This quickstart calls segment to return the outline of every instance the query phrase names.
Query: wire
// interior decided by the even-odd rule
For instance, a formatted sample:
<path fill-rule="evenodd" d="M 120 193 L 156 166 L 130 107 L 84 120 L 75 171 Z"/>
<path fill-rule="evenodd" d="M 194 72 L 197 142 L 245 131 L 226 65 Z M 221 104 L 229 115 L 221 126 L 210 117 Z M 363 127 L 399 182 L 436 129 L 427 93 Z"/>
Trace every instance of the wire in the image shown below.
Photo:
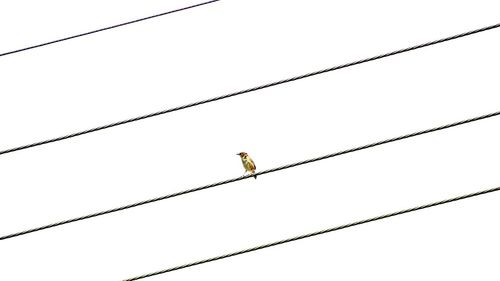
<path fill-rule="evenodd" d="M 9 153 L 64 140 L 83 135 L 118 126 L 161 115 L 213 102 L 237 96 L 286 83 L 341 69 L 357 65 L 387 57 L 407 52 L 429 46 L 482 32 L 500 27 L 500 23 L 478 29 L 429 42 L 398 50 L 372 57 L 344 64 L 321 70 L 270 83 L 216 97 L 184 105 L 137 117 L 109 124 L 62 136 L 12 148 L 0 151 L 0 155 Z"/>
<path fill-rule="evenodd" d="M 0 53 L 0 57 L 9 55 L 41 47 L 61 42 L 68 40 L 77 38 L 104 31 L 131 24 L 151 19 L 178 12 L 190 9 L 212 3 L 216 2 L 221 0 L 214 0 L 208 1 L 203 3 L 197 4 L 191 6 L 185 7 L 154 15 L 134 20 L 95 30 L 71 36 L 56 40 L 48 42 L 19 49 L 3 53 Z"/>
<path fill-rule="evenodd" d="M 147 274 L 123 280 L 126 281 L 134 281 L 158 275 L 183 269 L 219 260 L 267 248 L 291 242 L 324 234 L 372 222 L 400 215 L 416 211 L 465 199 L 498 191 L 500 191 L 500 187 L 489 189 L 440 201 L 403 210 L 354 222 L 326 229 L 290 238 L 242 250 L 235 252 L 190 263 Z"/>
<path fill-rule="evenodd" d="M 231 179 L 191 189 L 186 190 L 151 199 L 95 213 L 54 223 L 7 235 L 0 237 L 0 241 L 55 227 L 91 218 L 116 212 L 136 207 L 171 198 L 195 192 L 219 186 L 249 178 L 250 177 L 262 175 L 290 168 L 330 158 L 358 151 L 401 140 L 429 133 L 434 132 L 469 123 L 489 118 L 500 115 L 500 111 L 468 119 L 437 127 L 420 131 L 402 136 L 392 138 L 369 144 L 337 152 L 319 157 L 306 160 L 258 172 L 253 175 L 249 175 Z"/>

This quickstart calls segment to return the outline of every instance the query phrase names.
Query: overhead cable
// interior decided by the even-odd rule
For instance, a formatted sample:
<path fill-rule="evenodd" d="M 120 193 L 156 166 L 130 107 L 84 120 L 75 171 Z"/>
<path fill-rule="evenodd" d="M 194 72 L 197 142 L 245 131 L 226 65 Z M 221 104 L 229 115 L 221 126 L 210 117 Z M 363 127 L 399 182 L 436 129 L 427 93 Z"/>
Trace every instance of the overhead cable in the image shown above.
<path fill-rule="evenodd" d="M 368 144 L 329 154 L 322 156 L 282 166 L 261 171 L 254 174 L 226 180 L 203 186 L 185 190 L 155 198 L 146 200 L 115 208 L 83 216 L 62 221 L 34 228 L 6 235 L 0 237 L 0 240 L 5 240 L 35 232 L 52 228 L 59 226 L 100 216 L 156 202 L 191 193 L 212 188 L 230 183 L 239 181 L 250 177 L 262 175 L 298 166 L 350 153 L 370 148 L 389 143 L 402 140 L 421 135 L 446 129 L 489 118 L 500 115 L 500 111 L 444 125 L 392 138 L 387 139 L 373 143 Z"/>
<path fill-rule="evenodd" d="M 308 73 L 285 79 L 242 90 L 221 96 L 211 98 L 171 108 L 137 117 L 132 118 L 93 128 L 53 138 L 24 145 L 3 150 L 0 150 L 0 155 L 10 153 L 27 149 L 72 138 L 83 135 L 122 125 L 181 110 L 221 100 L 249 93 L 306 78 L 353 66 L 380 59 L 430 46 L 468 36 L 500 27 L 500 23 L 451 36 L 406 48 L 375 56 L 340 65 L 334 66 L 329 68 Z"/>
<path fill-rule="evenodd" d="M 404 214 L 449 203 L 465 199 L 498 191 L 500 191 L 500 187 L 489 189 L 461 196 L 448 199 L 411 208 L 366 219 L 318 231 L 297 236 L 266 244 L 230 253 L 193 262 L 150 273 L 123 280 L 125 281 L 133 281 L 171 272 L 195 266 L 244 254 L 272 247 L 291 242 L 320 235 L 368 223 Z"/>
<path fill-rule="evenodd" d="M 67 37 L 44 43 L 18 49 L 10 51 L 4 53 L 0 53 L 0 57 L 9 55 L 41 47 L 58 43 L 69 40 L 108 30 L 140 22 L 167 15 L 201 6 L 219 1 L 221 0 L 213 0 L 173 10 L 134 20 L 95 30 Z"/>

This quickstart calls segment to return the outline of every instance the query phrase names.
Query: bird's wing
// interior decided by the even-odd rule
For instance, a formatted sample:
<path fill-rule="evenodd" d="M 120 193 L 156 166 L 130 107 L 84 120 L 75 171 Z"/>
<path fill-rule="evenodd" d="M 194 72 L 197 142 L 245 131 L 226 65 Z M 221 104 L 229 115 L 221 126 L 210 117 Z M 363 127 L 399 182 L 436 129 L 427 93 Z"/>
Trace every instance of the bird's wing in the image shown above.
<path fill-rule="evenodd" d="M 249 158 L 249 162 L 252 169 L 253 170 L 257 169 L 256 168 L 256 166 L 254 162 L 251 158 Z"/>

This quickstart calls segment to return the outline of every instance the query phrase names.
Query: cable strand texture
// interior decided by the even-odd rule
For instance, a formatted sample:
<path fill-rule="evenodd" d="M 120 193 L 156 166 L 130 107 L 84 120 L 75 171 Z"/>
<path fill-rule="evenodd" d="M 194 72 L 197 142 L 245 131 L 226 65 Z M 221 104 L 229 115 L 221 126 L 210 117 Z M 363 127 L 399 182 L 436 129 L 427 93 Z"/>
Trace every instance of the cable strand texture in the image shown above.
<path fill-rule="evenodd" d="M 253 177 L 252 175 L 249 175 L 231 179 L 215 183 L 162 196 L 103 211 L 79 217 L 58 222 L 3 236 L 0 237 L 0 241 L 55 227 L 104 215 L 152 203 L 187 194 L 199 191 L 204 190 Z M 405 139 L 458 126 L 477 121 L 493 117 L 500 115 L 500 111 L 495 112 L 472 118 L 420 131 L 364 145 L 337 152 L 314 158 L 269 169 L 254 174 L 257 176 L 262 175 L 290 168 L 330 158 L 358 151 Z"/>
<path fill-rule="evenodd" d="M 126 281 L 133 281 L 142 279 L 179 270 L 227 258 L 260 250 L 267 248 L 272 247 L 291 242 L 324 234 L 368 223 L 404 214 L 449 203 L 482 195 L 498 191 L 500 191 L 500 187 L 489 189 L 440 201 L 411 208 L 394 212 L 346 224 L 310 233 L 282 240 L 246 249 L 210 258 L 197 261 L 155 272 L 123 280 Z"/>
<path fill-rule="evenodd" d="M 468 36 L 500 27 L 500 23 L 471 31 L 470 31 L 444 38 L 402 49 L 352 62 L 317 71 L 269 83 L 251 88 L 212 98 L 156 112 L 137 117 L 132 118 L 93 128 L 78 132 L 50 139 L 3 150 L 0 151 L 0 155 L 6 154 L 39 146 L 64 140 L 91 133 L 130 123 L 181 110 L 209 103 L 237 96 L 253 92 L 267 88 L 322 74 L 372 61 L 415 50 L 425 47 Z"/>

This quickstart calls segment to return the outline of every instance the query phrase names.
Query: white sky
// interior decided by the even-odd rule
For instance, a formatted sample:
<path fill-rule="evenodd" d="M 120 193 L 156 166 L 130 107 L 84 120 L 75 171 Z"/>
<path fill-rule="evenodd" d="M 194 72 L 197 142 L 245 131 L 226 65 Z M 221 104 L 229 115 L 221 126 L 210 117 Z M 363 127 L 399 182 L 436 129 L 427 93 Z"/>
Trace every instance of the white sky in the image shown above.
<path fill-rule="evenodd" d="M 500 30 L 494 30 L 439 45 L 119 127 L 49 145 L 0 156 L 0 236 L 22 230 L 235 177 L 244 173 L 237 152 L 247 151 L 261 170 L 500 110 L 499 90 Z M 499 1 L 315 1 L 226 1 L 81 38 L 0 58 L 0 150 L 220 95 L 498 23 Z M 434 201 L 499 186 L 500 116 L 490 119 L 298 167 L 148 205 L 0 242 L 0 280 L 118 280 Z M 374 280 L 498 280 L 500 194 L 495 193 L 280 246 L 155 277 L 146 280 Z M 0 10 L 0 53 L 197 3 L 193 1 L 106 1 L 21 0 L 5 2 Z"/>

